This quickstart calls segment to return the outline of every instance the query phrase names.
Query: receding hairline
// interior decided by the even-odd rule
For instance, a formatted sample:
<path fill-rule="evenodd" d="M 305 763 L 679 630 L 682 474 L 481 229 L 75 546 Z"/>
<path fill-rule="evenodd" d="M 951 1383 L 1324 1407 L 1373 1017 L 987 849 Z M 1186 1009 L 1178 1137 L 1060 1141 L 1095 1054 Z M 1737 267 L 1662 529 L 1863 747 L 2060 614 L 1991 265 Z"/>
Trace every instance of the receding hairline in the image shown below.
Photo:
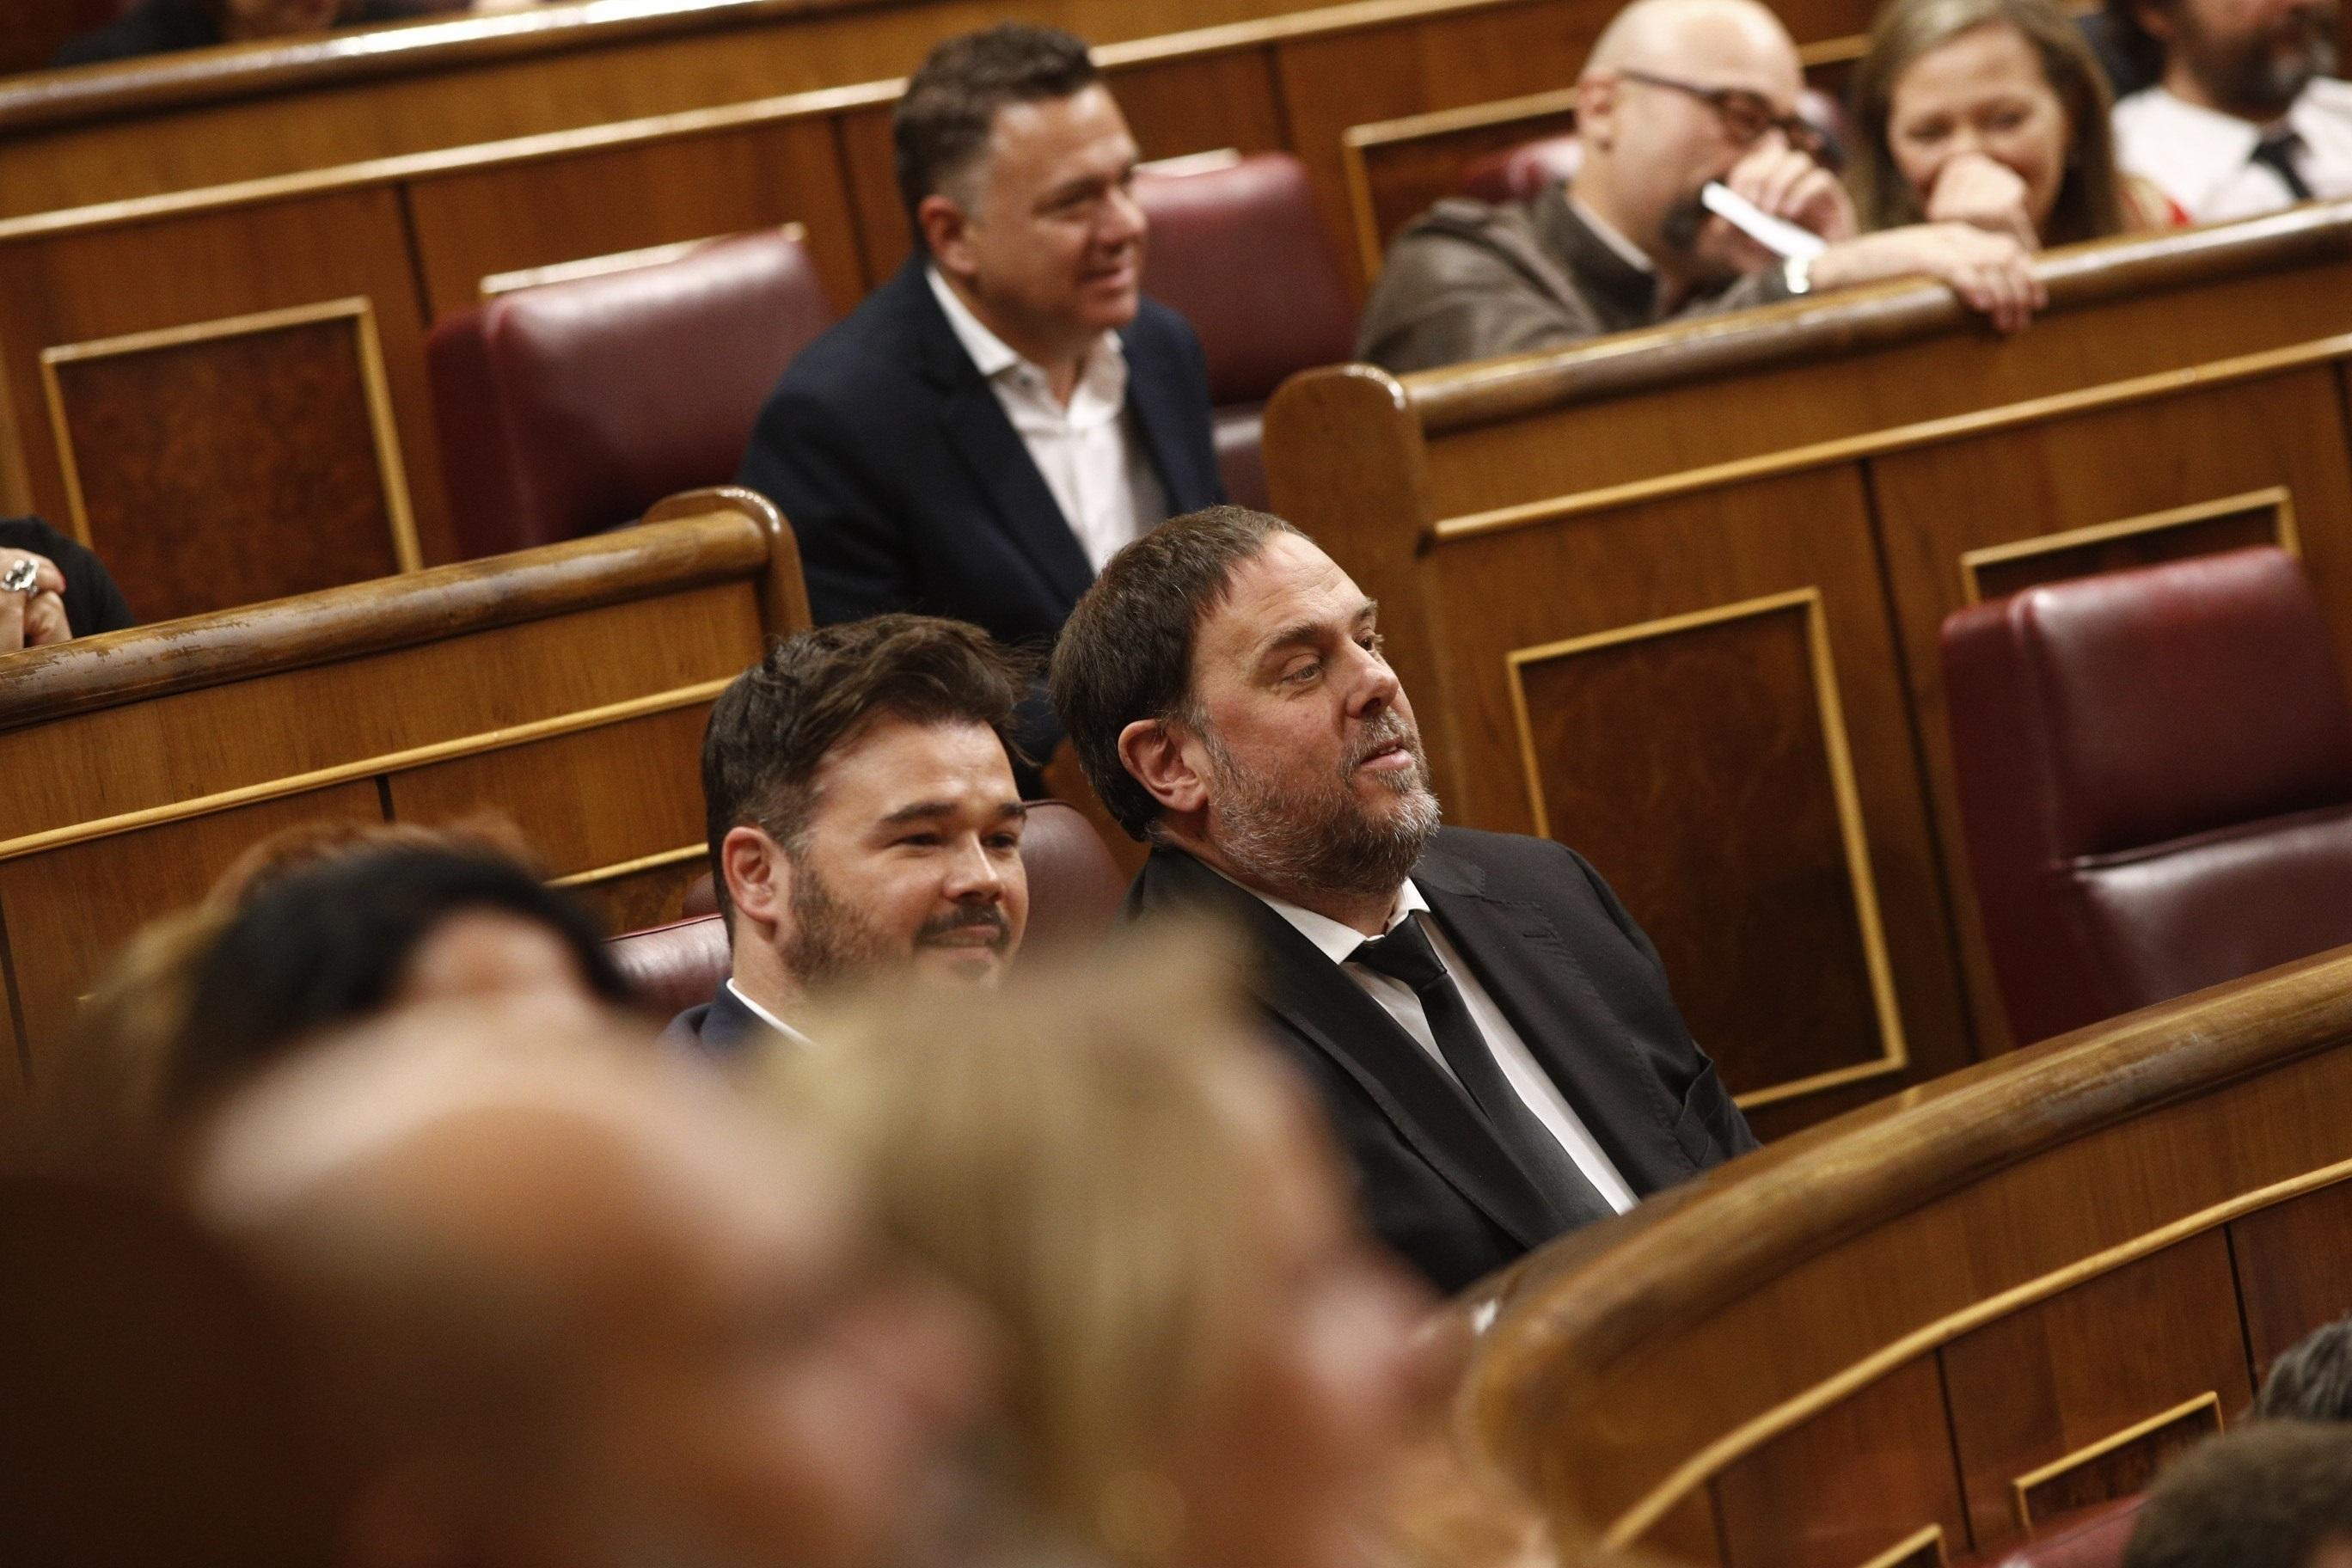
<path fill-rule="evenodd" d="M 1758 0 L 1635 0 L 1617 14 L 1604 28 L 1588 58 L 1582 74 L 1607 69 L 1671 68 L 1681 52 L 1678 47 L 1687 29 L 1709 18 L 1726 19 L 1744 27 L 1763 27 L 1787 43 L 1792 56 L 1796 46 L 1778 15 Z"/>

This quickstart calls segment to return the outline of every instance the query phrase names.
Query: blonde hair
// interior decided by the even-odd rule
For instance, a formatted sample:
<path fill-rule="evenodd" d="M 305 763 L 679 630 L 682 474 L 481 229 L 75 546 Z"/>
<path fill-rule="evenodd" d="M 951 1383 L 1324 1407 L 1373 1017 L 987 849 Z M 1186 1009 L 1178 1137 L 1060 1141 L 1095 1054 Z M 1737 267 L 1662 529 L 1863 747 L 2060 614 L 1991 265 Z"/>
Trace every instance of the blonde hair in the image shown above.
<path fill-rule="evenodd" d="M 1168 1546 L 1182 1506 L 1160 1462 L 1180 1433 L 1231 1380 L 1260 1252 L 1265 1152 L 1297 1109 L 1279 1071 L 1250 1039 L 1219 950 L 1183 942 L 1172 952 L 1160 931 L 1150 952 L 1057 976 L 1025 975 L 1011 995 L 936 998 L 824 1028 L 824 1049 L 786 1059 L 781 1093 L 866 1179 L 887 1231 L 991 1309 L 1007 1336 L 1011 1478 L 1044 1525 L 1118 1562 L 1151 1561 Z"/>
<path fill-rule="evenodd" d="M 2044 245 L 2059 245 L 2117 235 L 2131 226 L 2109 119 L 2113 99 L 2100 66 L 2071 20 L 2053 0 L 1889 0 L 1874 23 L 1867 49 L 1849 85 L 1854 135 L 1848 176 L 1862 228 L 1872 231 L 1919 223 L 1924 216 L 1918 195 L 1894 161 L 1889 136 L 1894 86 L 1921 56 L 1964 34 L 1990 26 L 2010 26 L 2028 41 L 2067 117 L 2069 140 L 2063 179 L 2041 237 Z"/>

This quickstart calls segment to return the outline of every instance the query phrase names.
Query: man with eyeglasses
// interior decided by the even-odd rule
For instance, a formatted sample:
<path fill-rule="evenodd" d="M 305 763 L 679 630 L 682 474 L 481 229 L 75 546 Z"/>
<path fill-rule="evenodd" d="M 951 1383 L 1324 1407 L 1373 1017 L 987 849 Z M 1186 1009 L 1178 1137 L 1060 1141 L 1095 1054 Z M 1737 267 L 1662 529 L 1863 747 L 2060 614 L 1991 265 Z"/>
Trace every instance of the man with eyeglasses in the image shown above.
<path fill-rule="evenodd" d="M 1444 200 L 1399 237 L 1362 320 L 1359 354 L 1399 373 L 1565 344 L 1674 319 L 1915 274 L 1937 279 L 2005 332 L 2019 330 L 2045 301 L 2026 250 L 2011 238 L 1960 224 L 1924 224 L 1858 237 L 1853 208 L 1838 180 L 1822 163 L 1823 135 L 1795 112 L 1803 83 L 1796 47 L 1773 13 L 1753 0 L 1634 0 L 1606 27 L 1576 86 L 1579 164 L 1573 179 L 1519 204 Z M 1748 225 L 1775 237 L 1770 247 L 1709 209 L 1701 192 L 1718 185 L 1767 221 Z"/>

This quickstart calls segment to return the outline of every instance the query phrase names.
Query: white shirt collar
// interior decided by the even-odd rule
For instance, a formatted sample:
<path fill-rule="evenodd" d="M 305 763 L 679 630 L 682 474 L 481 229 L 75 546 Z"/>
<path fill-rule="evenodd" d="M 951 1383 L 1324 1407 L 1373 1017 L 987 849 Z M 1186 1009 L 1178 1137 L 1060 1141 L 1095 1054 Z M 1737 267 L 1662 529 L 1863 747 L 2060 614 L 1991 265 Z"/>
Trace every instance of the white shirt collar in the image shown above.
<path fill-rule="evenodd" d="M 1565 194 L 1571 210 L 1603 244 L 1630 266 L 1645 274 L 1655 273 L 1655 265 L 1649 256 L 1575 195 L 1571 185 Z"/>
<path fill-rule="evenodd" d="M 814 1042 L 740 990 L 730 976 L 724 983 L 726 988 L 740 1004 L 761 1022 L 793 1044 L 805 1047 L 814 1047 Z"/>
<path fill-rule="evenodd" d="M 984 379 L 993 380 L 1018 368 L 1026 367 L 1042 381 L 1046 374 L 1004 342 L 982 321 L 933 265 L 926 269 L 926 279 L 959 342 Z M 1081 375 L 1089 380 L 1116 364 L 1123 389 L 1125 363 L 1123 350 L 1116 332 L 1106 331 L 1089 351 Z"/>
<path fill-rule="evenodd" d="M 1344 963 L 1368 938 L 1350 926 L 1230 879 L 1259 899 L 1299 931 L 1334 963 Z M 1409 916 L 1430 907 L 1411 878 L 1402 882 L 1391 911 L 1383 927 L 1384 934 L 1396 929 Z"/>
<path fill-rule="evenodd" d="M 2118 132 L 2131 148 L 2133 170 L 2177 195 L 2193 213 L 2217 190 L 2244 169 L 2264 134 L 2280 128 L 2294 130 L 2311 142 L 2314 116 L 2326 113 L 2320 99 L 2329 79 L 2317 79 L 2306 88 L 2280 121 L 2262 125 L 2185 100 L 2160 86 L 2147 88 L 2120 100 L 2115 109 Z"/>

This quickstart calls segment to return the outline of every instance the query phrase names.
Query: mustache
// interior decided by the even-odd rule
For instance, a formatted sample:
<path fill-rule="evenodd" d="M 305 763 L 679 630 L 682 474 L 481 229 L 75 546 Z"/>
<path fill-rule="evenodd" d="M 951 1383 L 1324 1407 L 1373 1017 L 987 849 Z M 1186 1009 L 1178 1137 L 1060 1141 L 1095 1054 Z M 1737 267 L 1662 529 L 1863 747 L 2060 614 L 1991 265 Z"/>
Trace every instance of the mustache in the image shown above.
<path fill-rule="evenodd" d="M 930 942 L 952 934 L 981 929 L 994 931 L 994 945 L 1001 947 L 1009 942 L 1011 937 L 1010 921 L 998 905 L 990 903 L 963 907 L 931 918 L 919 929 L 915 938 L 919 943 Z"/>
<path fill-rule="evenodd" d="M 1418 755 L 1419 745 L 1416 727 L 1392 708 L 1367 724 L 1357 743 L 1349 749 L 1340 771 L 1342 777 L 1351 776 L 1355 769 L 1376 753 L 1398 743 Z"/>

